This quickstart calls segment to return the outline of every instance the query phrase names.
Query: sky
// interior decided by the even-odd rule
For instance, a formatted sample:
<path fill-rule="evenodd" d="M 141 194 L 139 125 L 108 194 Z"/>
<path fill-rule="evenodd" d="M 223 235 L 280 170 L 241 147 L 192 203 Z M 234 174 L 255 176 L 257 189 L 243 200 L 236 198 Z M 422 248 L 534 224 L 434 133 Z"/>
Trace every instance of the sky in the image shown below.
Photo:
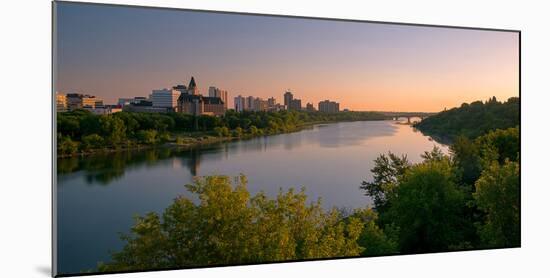
<path fill-rule="evenodd" d="M 290 89 L 296 98 L 301 98 L 303 106 L 310 101 L 316 108 L 319 101 L 327 99 L 339 102 L 341 109 L 368 111 L 412 111 L 435 112 L 458 106 L 462 103 L 488 99 L 493 96 L 502 101 L 519 94 L 519 35 L 514 32 L 445 28 L 327 20 L 247 15 L 56 2 L 55 71 L 55 90 L 64 93 L 78 92 L 103 98 L 106 104 L 116 104 L 118 98 L 149 95 L 153 89 L 169 88 L 178 84 L 188 85 L 191 76 L 195 76 L 200 92 L 207 95 L 209 85 L 229 91 L 229 107 L 233 107 L 233 98 L 238 95 L 267 98 L 273 97 L 282 104 L 285 90 Z"/>

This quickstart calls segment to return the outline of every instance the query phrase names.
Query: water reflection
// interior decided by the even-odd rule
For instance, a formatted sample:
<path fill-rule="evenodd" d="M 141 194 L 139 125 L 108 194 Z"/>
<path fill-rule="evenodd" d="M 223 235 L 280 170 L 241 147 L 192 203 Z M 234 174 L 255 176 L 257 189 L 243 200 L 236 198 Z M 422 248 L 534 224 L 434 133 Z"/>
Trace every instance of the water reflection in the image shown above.
<path fill-rule="evenodd" d="M 197 176 L 200 172 L 201 157 L 208 154 L 211 159 L 219 159 L 228 160 L 231 153 L 256 152 L 266 152 L 270 149 L 276 149 L 282 146 L 289 151 L 301 147 L 305 144 L 318 146 L 324 148 L 334 148 L 357 145 L 375 137 L 390 136 L 396 133 L 397 127 L 386 123 L 366 122 L 356 122 L 354 123 L 342 123 L 318 125 L 297 133 L 275 135 L 234 142 L 210 144 L 192 148 L 171 147 L 167 148 L 154 148 L 139 150 L 124 151 L 80 157 L 75 157 L 58 159 L 58 179 L 64 181 L 70 178 L 70 173 L 83 171 L 83 177 L 88 185 L 99 185 L 104 186 L 123 177 L 126 170 L 134 169 L 142 167 L 155 167 L 160 160 L 173 159 L 173 165 L 179 165 L 188 170 L 191 176 Z M 61 185 L 67 184 L 61 181 Z"/>

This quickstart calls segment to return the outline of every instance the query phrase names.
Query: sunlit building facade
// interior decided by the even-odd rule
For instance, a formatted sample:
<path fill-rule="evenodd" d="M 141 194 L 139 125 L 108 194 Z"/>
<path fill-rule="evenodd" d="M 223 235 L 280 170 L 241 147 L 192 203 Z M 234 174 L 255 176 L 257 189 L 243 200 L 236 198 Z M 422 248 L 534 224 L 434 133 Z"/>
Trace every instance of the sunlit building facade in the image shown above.
<path fill-rule="evenodd" d="M 339 103 L 332 101 L 328 100 L 324 100 L 324 101 L 319 102 L 318 109 L 320 112 L 331 113 L 335 113 L 339 112 Z"/>

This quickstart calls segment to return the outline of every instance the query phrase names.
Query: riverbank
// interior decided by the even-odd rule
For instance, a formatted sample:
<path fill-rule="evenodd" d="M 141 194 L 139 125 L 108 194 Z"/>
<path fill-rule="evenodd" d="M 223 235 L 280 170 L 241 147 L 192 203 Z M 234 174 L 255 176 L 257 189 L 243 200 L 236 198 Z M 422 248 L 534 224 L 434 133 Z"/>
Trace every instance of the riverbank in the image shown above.
<path fill-rule="evenodd" d="M 299 125 L 290 131 L 273 133 L 268 134 L 262 133 L 250 134 L 252 133 L 245 133 L 238 136 L 224 136 L 214 135 L 215 132 L 211 131 L 201 132 L 179 132 L 170 134 L 170 139 L 165 142 L 157 144 L 142 144 L 132 141 L 125 145 L 120 145 L 116 147 L 106 147 L 94 149 L 68 154 L 57 154 L 57 158 L 84 157 L 88 156 L 129 151 L 144 150 L 156 148 L 178 148 L 189 149 L 205 145 L 232 141 L 249 139 L 257 137 L 277 135 L 298 132 L 310 128 L 316 125 L 325 124 L 332 124 L 342 122 L 357 122 L 355 121 L 314 121 L 312 122 L 304 123 Z M 228 132 L 233 135 L 236 130 L 232 130 Z M 379 120 L 364 120 L 367 121 L 381 121 Z"/>

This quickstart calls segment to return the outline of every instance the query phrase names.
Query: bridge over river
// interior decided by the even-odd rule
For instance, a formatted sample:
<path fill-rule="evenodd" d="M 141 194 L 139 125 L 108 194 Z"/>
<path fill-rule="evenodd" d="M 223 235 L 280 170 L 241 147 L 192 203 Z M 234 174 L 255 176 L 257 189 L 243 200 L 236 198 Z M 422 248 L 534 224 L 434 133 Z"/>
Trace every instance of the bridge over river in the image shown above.
<path fill-rule="evenodd" d="M 400 119 L 407 119 L 408 124 L 412 123 L 411 119 L 413 118 L 417 118 L 421 121 L 428 117 L 429 117 L 434 115 L 438 113 L 430 112 L 378 112 L 396 121 Z"/>

